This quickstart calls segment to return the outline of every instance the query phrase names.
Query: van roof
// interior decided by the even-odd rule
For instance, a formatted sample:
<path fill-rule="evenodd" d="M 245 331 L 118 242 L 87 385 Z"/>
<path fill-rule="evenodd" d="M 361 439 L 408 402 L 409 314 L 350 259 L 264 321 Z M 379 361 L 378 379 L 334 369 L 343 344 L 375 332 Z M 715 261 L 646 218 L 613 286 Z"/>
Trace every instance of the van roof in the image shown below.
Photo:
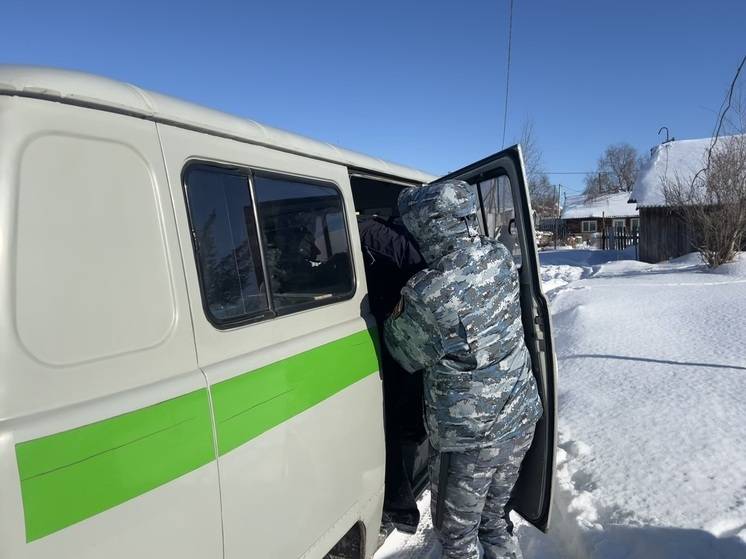
<path fill-rule="evenodd" d="M 103 77 L 81 72 L 34 66 L 8 65 L 0 64 L 0 95 L 8 95 L 38 98 L 126 114 L 208 133 L 341 164 L 356 169 L 421 183 L 430 182 L 438 178 L 428 173 L 383 160 L 241 118 L 172 97 L 142 89 L 130 84 Z"/>

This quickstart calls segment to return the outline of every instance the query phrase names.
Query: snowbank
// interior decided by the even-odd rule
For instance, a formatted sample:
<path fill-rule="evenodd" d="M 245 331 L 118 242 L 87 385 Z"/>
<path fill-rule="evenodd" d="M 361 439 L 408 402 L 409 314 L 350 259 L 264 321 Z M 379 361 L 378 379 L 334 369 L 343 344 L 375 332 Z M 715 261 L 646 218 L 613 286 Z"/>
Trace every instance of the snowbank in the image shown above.
<path fill-rule="evenodd" d="M 553 296 L 552 306 L 559 372 L 560 453 L 558 457 L 558 484 L 552 530 L 545 536 L 524 523 L 518 533 L 527 559 L 681 558 L 746 558 L 746 432 L 743 428 L 746 386 L 746 332 L 741 323 L 746 312 L 746 263 L 743 259 L 713 271 L 707 270 L 696 253 L 663 264 L 653 265 L 630 261 L 594 264 L 591 273 Z"/>
<path fill-rule="evenodd" d="M 545 294 L 565 286 L 569 283 L 580 279 L 584 273 L 583 269 L 575 266 L 567 265 L 556 265 L 552 266 L 541 267 L 541 278 Z"/>

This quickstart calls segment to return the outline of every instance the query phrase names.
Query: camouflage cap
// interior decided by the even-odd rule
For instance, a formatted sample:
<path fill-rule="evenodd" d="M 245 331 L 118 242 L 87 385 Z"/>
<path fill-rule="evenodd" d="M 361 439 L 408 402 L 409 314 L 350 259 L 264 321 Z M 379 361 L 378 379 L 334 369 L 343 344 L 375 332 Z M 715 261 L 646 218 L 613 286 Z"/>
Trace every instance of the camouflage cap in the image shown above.
<path fill-rule="evenodd" d="M 398 200 L 398 208 L 405 225 L 417 241 L 425 260 L 430 263 L 469 242 L 473 238 L 479 235 L 477 217 L 477 205 L 476 192 L 465 181 L 450 181 L 403 189 Z"/>

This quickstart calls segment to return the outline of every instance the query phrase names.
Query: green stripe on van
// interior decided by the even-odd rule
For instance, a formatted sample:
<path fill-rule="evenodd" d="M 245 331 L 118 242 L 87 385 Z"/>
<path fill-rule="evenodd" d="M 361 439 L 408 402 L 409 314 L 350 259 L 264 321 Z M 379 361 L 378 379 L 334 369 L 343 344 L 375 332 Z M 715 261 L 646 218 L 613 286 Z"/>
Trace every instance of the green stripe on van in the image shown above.
<path fill-rule="evenodd" d="M 215 459 L 207 389 L 201 389 L 170 400 L 78 428 L 17 444 L 16 451 L 24 510 L 27 543 L 33 541 L 97 514 L 173 480 L 210 462 Z M 363 331 L 215 384 L 212 389 L 220 455 L 224 454 L 380 369 L 375 331 Z"/>
<path fill-rule="evenodd" d="M 378 351 L 375 331 L 365 330 L 216 384 L 211 388 L 216 419 L 219 453 L 223 455 L 273 427 L 302 412 L 379 369 Z"/>
<path fill-rule="evenodd" d="M 214 453 L 207 390 L 201 389 L 164 402 L 82 427 L 15 445 L 21 483 L 27 542 L 33 541 L 99 513 L 153 489 L 214 460 Z"/>

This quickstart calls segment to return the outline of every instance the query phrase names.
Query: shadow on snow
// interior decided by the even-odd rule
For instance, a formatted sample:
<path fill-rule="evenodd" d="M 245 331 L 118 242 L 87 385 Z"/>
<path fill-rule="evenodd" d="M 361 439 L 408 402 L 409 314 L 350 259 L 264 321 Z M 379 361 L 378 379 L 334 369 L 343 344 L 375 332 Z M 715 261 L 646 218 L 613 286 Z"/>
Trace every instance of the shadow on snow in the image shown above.
<path fill-rule="evenodd" d="M 570 355 L 562 355 L 557 357 L 558 361 L 577 359 L 609 359 L 656 363 L 661 364 L 665 364 L 679 366 L 688 366 L 725 369 L 746 370 L 746 367 L 738 365 L 709 363 L 691 362 L 660 359 L 645 357 L 626 356 L 602 354 L 572 354 Z"/>

